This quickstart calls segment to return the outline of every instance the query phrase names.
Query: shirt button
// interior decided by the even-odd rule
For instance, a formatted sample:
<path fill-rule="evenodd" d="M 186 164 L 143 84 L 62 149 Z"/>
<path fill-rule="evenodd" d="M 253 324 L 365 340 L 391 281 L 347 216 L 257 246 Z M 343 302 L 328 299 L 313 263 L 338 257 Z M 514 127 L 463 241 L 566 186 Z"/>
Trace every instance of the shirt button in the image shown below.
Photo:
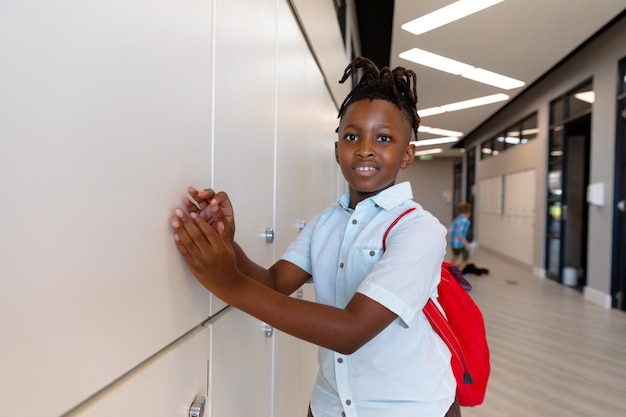
<path fill-rule="evenodd" d="M 351 401 L 350 400 L 346 400 L 346 405 L 349 405 L 347 406 L 351 405 Z"/>
<path fill-rule="evenodd" d="M 344 263 L 340 263 L 339 267 L 342 268 L 344 267 Z"/>
<path fill-rule="evenodd" d="M 370 251 L 369 254 L 370 256 L 374 256 L 375 254 L 375 252 L 374 251 Z"/>
<path fill-rule="evenodd" d="M 346 416 L 345 412 L 342 412 L 341 416 L 343 417 L 347 417 Z"/>
<path fill-rule="evenodd" d="M 352 224 L 357 224 L 357 220 L 355 219 L 353 219 L 352 222 Z"/>
<path fill-rule="evenodd" d="M 342 363 L 343 361 L 343 359 L 342 358 L 338 358 L 337 361 L 338 363 Z"/>

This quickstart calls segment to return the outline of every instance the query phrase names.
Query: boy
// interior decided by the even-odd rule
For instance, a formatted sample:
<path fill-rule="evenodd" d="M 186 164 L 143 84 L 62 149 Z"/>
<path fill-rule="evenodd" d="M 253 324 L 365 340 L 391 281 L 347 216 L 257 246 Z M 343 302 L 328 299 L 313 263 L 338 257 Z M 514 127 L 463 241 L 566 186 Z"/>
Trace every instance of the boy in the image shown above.
<path fill-rule="evenodd" d="M 433 216 L 412 200 L 409 183 L 394 185 L 398 171 L 409 166 L 416 152 L 410 141 L 420 124 L 416 109 L 415 74 L 402 68 L 379 70 L 370 60 L 358 58 L 347 67 L 341 83 L 362 68 L 361 79 L 342 104 L 339 113 L 338 139 L 335 145 L 335 157 L 350 188 L 337 205 L 327 209 L 309 223 L 279 261 L 267 270 L 252 262 L 234 241 L 235 225 L 232 204 L 224 192 L 188 190 L 200 209 L 188 199 L 183 199 L 189 215 L 179 208 L 171 222 L 177 247 L 194 275 L 204 286 L 226 302 L 289 334 L 320 346 L 320 369 L 311 398 L 309 416 L 320 417 L 415 417 L 461 416 L 455 398 L 456 383 L 450 367 L 450 352 L 428 322 L 421 309 L 430 297 L 435 297 L 446 244 L 445 229 Z M 312 278 L 316 294 L 316 303 L 287 296 Z M 383 235 L 388 226 L 409 207 L 417 208 L 396 224 L 386 240 L 386 252 L 382 250 Z"/>
<path fill-rule="evenodd" d="M 471 213 L 471 205 L 465 201 L 458 204 L 458 216 L 454 219 L 449 228 L 450 238 L 450 245 L 452 249 L 453 256 L 450 263 L 457 265 L 460 271 L 463 271 L 468 264 L 469 257 L 471 252 L 471 245 L 467 238 L 470 222 L 469 217 Z M 459 263 L 459 258 L 462 261 Z"/>

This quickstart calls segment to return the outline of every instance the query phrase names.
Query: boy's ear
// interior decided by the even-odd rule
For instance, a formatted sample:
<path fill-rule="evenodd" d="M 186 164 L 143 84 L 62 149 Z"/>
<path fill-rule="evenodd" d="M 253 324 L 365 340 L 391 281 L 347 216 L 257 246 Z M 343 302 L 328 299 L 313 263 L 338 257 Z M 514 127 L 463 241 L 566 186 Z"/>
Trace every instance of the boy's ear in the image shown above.
<path fill-rule="evenodd" d="M 338 145 L 338 141 L 336 141 L 335 144 L 335 154 L 336 162 L 339 163 L 339 156 Z"/>
<path fill-rule="evenodd" d="M 407 146 L 407 147 L 402 157 L 401 169 L 404 169 L 411 165 L 414 159 L 415 155 L 415 145 L 411 143 Z"/>

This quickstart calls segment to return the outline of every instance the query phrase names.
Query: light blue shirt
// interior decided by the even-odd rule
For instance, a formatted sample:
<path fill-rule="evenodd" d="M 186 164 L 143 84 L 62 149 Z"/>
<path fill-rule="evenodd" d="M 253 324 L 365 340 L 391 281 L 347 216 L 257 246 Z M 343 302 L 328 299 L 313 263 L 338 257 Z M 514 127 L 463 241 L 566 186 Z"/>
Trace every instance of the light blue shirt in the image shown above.
<path fill-rule="evenodd" d="M 470 226 L 470 222 L 466 215 L 458 215 L 453 221 L 450 227 L 450 246 L 455 249 L 459 249 L 464 247 L 463 239 L 467 239 L 467 234 Z"/>
<path fill-rule="evenodd" d="M 323 348 L 319 350 L 320 369 L 311 398 L 311 408 L 315 417 L 416 417 L 443 417 L 454 401 L 456 385 L 450 365 L 450 351 L 433 330 L 421 310 L 430 297 L 436 297 L 446 243 L 446 228 L 434 217 L 413 201 L 410 184 L 405 181 L 359 203 L 354 210 L 349 209 L 349 194 L 344 195 L 336 206 L 327 209 L 309 223 L 281 258 L 293 263 L 312 275 L 317 302 L 344 308 L 356 292 L 362 293 L 397 314 L 398 318 L 373 339 L 351 355 L 345 355 Z M 382 240 L 386 229 L 398 216 L 410 207 L 417 207 L 414 211 L 402 218 L 386 238 L 386 250 L 383 255 Z"/>

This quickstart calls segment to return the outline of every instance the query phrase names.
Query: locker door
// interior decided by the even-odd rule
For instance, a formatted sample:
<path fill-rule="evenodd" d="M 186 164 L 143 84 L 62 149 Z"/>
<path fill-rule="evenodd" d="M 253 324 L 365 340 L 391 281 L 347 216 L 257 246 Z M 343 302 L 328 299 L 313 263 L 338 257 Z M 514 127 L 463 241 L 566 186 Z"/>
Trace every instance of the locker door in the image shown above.
<path fill-rule="evenodd" d="M 338 198 L 336 187 L 334 149 L 334 131 L 336 120 L 336 111 L 319 70 L 286 2 L 281 1 L 279 5 L 277 125 L 276 223 L 275 255 L 277 259 L 283 254 L 290 242 L 294 240 L 305 223 Z M 274 417 L 305 416 L 317 369 L 317 347 L 276 330 L 275 335 L 274 368 Z M 307 288 L 307 298 L 313 301 L 312 288 Z M 292 296 L 304 298 L 304 288 Z"/>
<path fill-rule="evenodd" d="M 187 417 L 190 406 L 197 396 L 207 398 L 207 374 L 209 341 L 210 331 L 208 327 L 198 327 L 182 338 L 146 361 L 121 379 L 63 417 L 109 417 L 116 416 Z"/>
<path fill-rule="evenodd" d="M 169 0 L 117 0 L 102 2 L 2 0 L 0 16 L 0 186 L 3 195 L 0 207 L 0 325 L 2 332 L 2 354 L 0 358 L 0 416 L 56 416 L 67 411 L 203 321 L 208 315 L 208 295 L 188 272 L 172 242 L 168 221 L 189 184 L 210 178 L 211 48 L 211 0 L 184 2 Z"/>
<path fill-rule="evenodd" d="M 228 192 L 234 206 L 237 229 L 235 238 L 251 259 L 264 266 L 270 266 L 273 258 L 273 246 L 266 241 L 265 230 L 273 228 L 275 127 L 276 25 L 276 0 L 261 0 L 252 2 L 243 0 L 230 0 L 215 2 L 215 105 L 214 122 L 215 147 L 213 167 L 214 173 L 214 188 Z"/>
<path fill-rule="evenodd" d="M 267 417 L 272 415 L 272 354 L 274 339 L 272 334 L 268 334 L 264 325 L 258 320 L 237 309 L 231 308 L 210 325 L 211 331 L 211 343 L 209 365 L 209 412 L 205 417 L 219 417 L 244 416 Z"/>

